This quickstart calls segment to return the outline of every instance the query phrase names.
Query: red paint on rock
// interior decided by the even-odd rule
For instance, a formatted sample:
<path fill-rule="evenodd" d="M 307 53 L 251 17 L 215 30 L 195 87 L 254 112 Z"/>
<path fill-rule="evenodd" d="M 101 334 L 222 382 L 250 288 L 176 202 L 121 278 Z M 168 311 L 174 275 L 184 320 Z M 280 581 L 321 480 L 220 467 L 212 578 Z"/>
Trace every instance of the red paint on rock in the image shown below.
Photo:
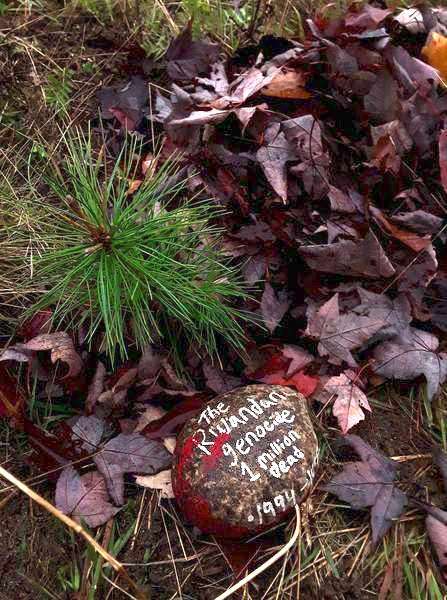
<path fill-rule="evenodd" d="M 192 458 L 194 450 L 200 442 L 193 436 L 189 436 L 184 442 L 180 449 L 178 444 L 175 451 L 177 462 L 176 468 L 173 473 L 172 484 L 175 497 L 178 504 L 188 521 L 198 527 L 202 532 L 227 538 L 237 539 L 248 536 L 252 531 L 245 527 L 235 526 L 221 520 L 214 516 L 207 500 L 198 494 L 194 492 L 189 482 L 184 478 L 185 468 Z M 222 445 L 230 438 L 229 434 L 221 434 L 217 439 L 213 447 L 213 451 L 209 459 L 213 458 L 213 466 L 222 455 Z"/>
<path fill-rule="evenodd" d="M 223 433 L 218 435 L 210 451 L 210 455 L 204 455 L 202 459 L 202 467 L 205 472 L 208 472 L 214 469 L 217 465 L 218 460 L 223 456 L 223 445 L 232 438 L 229 433 Z"/>

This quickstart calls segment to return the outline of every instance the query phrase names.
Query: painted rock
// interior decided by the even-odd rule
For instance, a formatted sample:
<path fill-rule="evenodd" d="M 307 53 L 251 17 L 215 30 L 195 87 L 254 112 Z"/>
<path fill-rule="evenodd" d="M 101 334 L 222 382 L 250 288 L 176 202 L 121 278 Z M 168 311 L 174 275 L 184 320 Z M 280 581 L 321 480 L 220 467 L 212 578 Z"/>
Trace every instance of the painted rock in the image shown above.
<path fill-rule="evenodd" d="M 288 388 L 274 385 L 253 385 L 237 389 L 217 397 L 206 405 L 202 412 L 187 422 L 178 439 L 172 470 L 173 489 L 177 501 L 186 518 L 203 532 L 229 538 L 238 538 L 261 532 L 286 516 L 294 505 L 301 502 L 313 479 L 318 457 L 317 439 L 308 413 L 306 397 Z"/>

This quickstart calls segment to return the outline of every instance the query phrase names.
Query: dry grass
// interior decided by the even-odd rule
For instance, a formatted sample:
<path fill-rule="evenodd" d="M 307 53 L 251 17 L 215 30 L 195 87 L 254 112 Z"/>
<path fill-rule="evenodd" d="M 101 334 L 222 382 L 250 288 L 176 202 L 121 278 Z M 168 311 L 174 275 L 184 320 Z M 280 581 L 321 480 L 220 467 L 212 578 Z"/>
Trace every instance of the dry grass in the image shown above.
<path fill-rule="evenodd" d="M 135 3 L 106 1 L 108 8 L 92 20 L 79 19 L 79 1 L 67 3 L 64 9 L 49 0 L 18 0 L 8 6 L 8 19 L 0 21 L 0 58 L 5 94 L 0 103 L 1 163 L 11 169 L 15 202 L 20 200 L 20 184 L 26 177 L 28 168 L 36 170 L 41 160 L 48 161 L 58 149 L 57 127 L 65 121 L 67 128 L 95 115 L 94 94 L 99 87 L 118 77 L 120 61 L 125 59 L 124 49 L 135 40 L 143 40 L 160 53 L 190 13 L 192 2 L 178 23 L 168 2 L 160 0 L 146 6 L 148 12 L 135 24 Z M 316 598 L 401 598 L 411 600 L 440 600 L 446 596 L 424 532 L 422 515 L 410 507 L 377 549 L 372 549 L 368 514 L 350 509 L 316 488 L 302 509 L 302 522 L 297 545 L 287 555 L 243 590 L 244 600 L 306 600 Z M 182 520 L 173 503 L 161 501 L 157 492 L 134 490 L 134 496 L 118 516 L 94 534 L 99 543 L 121 561 L 139 587 L 151 584 L 153 598 L 194 600 L 217 597 L 232 584 L 232 574 L 224 554 L 215 540 L 198 537 Z M 129 597 L 118 588 L 122 585 L 104 561 L 17 494 L 14 489 L 0 480 L 0 540 L 7 560 L 0 560 L 0 598 L 61 598 L 74 593 L 89 600 Z M 446 392 L 432 406 L 413 391 L 404 395 L 388 387 L 374 394 L 372 416 L 358 433 L 399 461 L 402 467 L 401 486 L 410 493 L 442 502 L 442 496 L 435 496 L 437 475 L 428 452 L 433 442 L 447 449 Z M 21 458 L 27 453 L 25 438 L 0 421 L 0 463 L 23 479 L 29 485 L 51 498 L 54 486 L 31 474 Z M 302 17 L 310 6 L 286 0 L 278 7 L 273 1 L 264 2 L 259 17 L 266 31 L 298 36 Z M 316 422 L 324 454 L 318 481 L 325 481 L 341 467 L 342 458 L 333 441 L 339 436 L 327 411 L 318 412 Z M 255 561 L 257 565 L 268 559 L 292 533 L 294 522 L 276 528 L 276 546 L 264 549 Z M 0 280 L 3 301 L 7 304 L 6 325 L 21 308 L 20 301 L 10 302 L 15 290 Z M 88 45 L 90 41 L 109 33 L 120 42 L 114 49 Z M 235 29 L 227 30 L 221 20 L 216 34 L 231 49 L 235 42 Z M 154 39 L 162 31 L 160 39 L 147 41 L 150 29 Z M 0 322 L 4 336 L 9 334 Z M 46 415 L 49 421 L 58 414 Z"/>

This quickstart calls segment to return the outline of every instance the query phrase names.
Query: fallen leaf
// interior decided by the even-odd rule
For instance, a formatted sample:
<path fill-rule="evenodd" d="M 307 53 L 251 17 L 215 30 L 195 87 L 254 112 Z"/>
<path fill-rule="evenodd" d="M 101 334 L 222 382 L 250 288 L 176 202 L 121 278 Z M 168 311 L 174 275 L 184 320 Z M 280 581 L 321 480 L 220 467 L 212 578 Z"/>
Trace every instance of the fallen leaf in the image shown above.
<path fill-rule="evenodd" d="M 171 470 L 167 468 L 167 470 L 162 471 L 157 474 L 152 476 L 148 475 L 137 476 L 135 480 L 137 484 L 143 487 L 151 489 L 160 490 L 161 494 L 161 498 L 170 499 L 175 497 L 172 489 Z"/>
<path fill-rule="evenodd" d="M 256 154 L 256 159 L 260 164 L 268 181 L 272 187 L 285 203 L 287 199 L 287 178 L 286 165 L 287 161 L 297 159 L 297 155 L 287 140 L 284 132 L 280 130 L 280 125 L 275 123 L 265 131 L 264 144 L 258 150 Z"/>
<path fill-rule="evenodd" d="M 68 422 L 59 422 L 51 433 L 47 432 L 33 424 L 32 422 L 25 418 L 23 422 L 23 430 L 27 434 L 28 443 L 32 449 L 31 455 L 27 456 L 27 462 L 38 468 L 43 474 L 50 479 L 57 480 L 61 468 L 75 462 L 83 460 L 89 457 L 88 453 L 82 448 L 82 443 L 77 437 L 73 436 L 73 432 Z"/>
<path fill-rule="evenodd" d="M 279 72 L 269 84 L 261 89 L 262 95 L 270 97 L 293 99 L 307 99 L 311 97 L 311 93 L 306 90 L 305 85 L 307 80 L 307 76 L 304 72 L 288 69 L 287 70 Z"/>
<path fill-rule="evenodd" d="M 90 527 L 97 527 L 105 523 L 116 514 L 120 509 L 110 504 L 104 478 L 97 470 L 86 474 L 81 477 L 78 473 L 72 466 L 68 466 L 61 473 L 56 485 L 55 502 L 57 508 L 66 515 L 71 515 L 73 519 L 79 523 L 85 522 Z"/>
<path fill-rule="evenodd" d="M 291 360 L 286 372 L 286 376 L 290 376 L 306 367 L 314 361 L 314 356 L 305 349 L 295 345 L 289 344 L 285 344 L 283 347 L 282 354 L 287 358 Z"/>
<path fill-rule="evenodd" d="M 430 244 L 430 238 L 422 238 L 414 233 L 404 230 L 390 222 L 384 214 L 378 209 L 370 205 L 370 211 L 378 223 L 391 235 L 416 252 L 420 252 L 426 249 Z"/>
<path fill-rule="evenodd" d="M 381 330 L 387 323 L 381 318 L 372 318 L 368 316 L 359 316 L 354 313 L 340 314 L 339 303 L 339 294 L 335 295 L 317 310 L 308 323 L 305 335 L 318 341 L 318 351 L 321 356 L 328 356 L 329 363 L 340 364 L 344 361 L 351 367 L 358 366 L 350 350 L 361 348 L 370 340 L 374 334 Z"/>
<path fill-rule="evenodd" d="M 5 418 L 9 419 L 12 425 L 19 428 L 22 426 L 25 406 L 25 397 L 17 380 L 13 377 L 10 374 L 4 365 L 0 364 L 0 418 Z"/>
<path fill-rule="evenodd" d="M 447 130 L 443 130 L 440 134 L 438 143 L 439 153 L 439 162 L 441 178 L 442 186 L 447 194 Z"/>
<path fill-rule="evenodd" d="M 410 327 L 407 333 L 392 340 L 383 342 L 374 349 L 374 357 L 375 361 L 374 372 L 387 379 L 408 380 L 414 379 L 423 374 L 427 381 L 427 396 L 431 400 L 439 390 L 440 386 L 447 378 L 447 354 L 437 353 L 439 342 L 436 336 L 428 332 Z"/>
<path fill-rule="evenodd" d="M 81 448 L 90 453 L 96 452 L 98 448 L 104 432 L 104 421 L 98 417 L 91 415 L 93 416 L 82 416 L 76 419 L 74 423 L 71 424 L 72 434 L 73 441 L 80 443 Z"/>
<path fill-rule="evenodd" d="M 425 44 L 422 49 L 421 54 L 430 65 L 439 71 L 440 76 L 446 83 L 447 79 L 447 37 L 437 32 L 433 31 L 429 35 Z"/>
<path fill-rule="evenodd" d="M 359 9 L 355 4 L 351 6 L 345 18 L 345 23 L 348 28 L 358 31 L 361 31 L 367 29 L 376 29 L 393 11 L 390 9 L 383 9 L 375 7 L 369 4 L 366 4 Z"/>
<path fill-rule="evenodd" d="M 345 443 L 353 448 L 361 458 L 361 462 L 353 462 L 345 464 L 342 472 L 334 476 L 329 483 L 323 486 L 324 490 L 335 495 L 341 500 L 350 504 L 354 509 L 358 509 L 371 507 L 372 542 L 374 547 L 387 532 L 391 526 L 393 521 L 399 518 L 407 501 L 405 494 L 394 485 L 397 464 L 376 451 L 356 435 L 348 435 L 343 439 Z"/>
<path fill-rule="evenodd" d="M 185 28 L 171 43 L 166 53 L 167 67 L 167 71 L 170 78 L 175 81 L 190 81 L 199 76 L 207 73 L 212 63 L 217 61 L 219 54 L 219 45 L 199 40 L 193 40 L 192 35 L 192 21 L 190 21 Z"/>
<path fill-rule="evenodd" d="M 371 412 L 371 408 L 369 404 L 366 396 L 360 388 L 343 373 L 341 375 L 332 377 L 324 385 L 323 390 L 335 398 L 332 411 L 337 420 L 343 435 L 360 421 L 365 419 L 365 415 L 362 408 Z"/>
<path fill-rule="evenodd" d="M 152 474 L 169 466 L 172 458 L 163 445 L 158 442 L 149 439 L 137 433 L 132 434 L 119 434 L 104 445 L 100 452 L 93 457 L 95 464 L 104 477 L 111 497 L 116 504 L 122 505 L 124 501 L 124 482 L 123 477 L 125 473 L 143 473 Z"/>
<path fill-rule="evenodd" d="M 443 481 L 445 491 L 447 494 L 447 454 L 438 448 L 436 448 L 434 452 L 435 460 L 438 467 L 441 473 Z"/>
<path fill-rule="evenodd" d="M 135 427 L 135 432 L 141 432 L 148 424 L 160 419 L 167 414 L 167 411 L 162 408 L 163 407 L 153 405 L 149 405 L 139 417 L 137 423 Z"/>
<path fill-rule="evenodd" d="M 156 351 L 154 347 L 149 346 L 142 355 L 138 364 L 138 380 L 141 381 L 151 379 L 155 377 L 160 370 L 161 366 L 162 356 Z"/>
<path fill-rule="evenodd" d="M 434 516 L 428 515 L 426 518 L 426 527 L 428 535 L 437 555 L 444 581 L 447 581 L 447 525 L 438 520 Z M 447 511 L 441 511 L 445 517 L 447 519 Z"/>
<path fill-rule="evenodd" d="M 352 277 L 364 277 L 373 279 L 392 276 L 396 271 L 387 257 L 376 236 L 370 230 L 363 240 L 356 241 L 346 240 L 326 245 L 319 245 L 301 246 L 298 251 L 310 268 L 324 272 L 345 275 Z"/>
<path fill-rule="evenodd" d="M 424 21 L 421 12 L 416 8 L 409 8 L 401 11 L 394 19 L 396 21 L 403 27 L 413 34 L 424 33 L 425 31 Z"/>
<path fill-rule="evenodd" d="M 145 115 L 149 113 L 148 101 L 149 97 L 148 85 L 139 77 L 133 76 L 131 80 L 123 85 L 102 88 L 97 94 L 101 107 L 101 114 L 103 118 L 108 119 L 115 117 L 120 123 L 125 130 L 132 131 L 137 128 Z"/>
<path fill-rule="evenodd" d="M 102 362 L 98 361 L 95 373 L 89 385 L 88 390 L 85 407 L 87 413 L 91 413 L 98 400 L 104 389 L 106 375 L 107 373 L 106 368 Z"/>
<path fill-rule="evenodd" d="M 58 333 L 41 334 L 24 343 L 20 343 L 10 347 L 4 351 L 0 357 L 0 361 L 7 360 L 17 360 L 21 362 L 29 362 L 34 357 L 33 353 L 37 351 L 51 350 L 51 362 L 55 363 L 60 360 L 68 365 L 68 372 L 65 374 L 64 379 L 73 378 L 77 376 L 83 368 L 83 361 L 75 349 L 72 341 L 69 335 L 64 332 L 56 332 Z"/>
<path fill-rule="evenodd" d="M 240 386 L 242 382 L 240 378 L 231 375 L 217 368 L 207 361 L 204 361 L 203 366 L 203 371 L 207 387 L 218 394 L 227 392 L 235 388 Z"/>
<path fill-rule="evenodd" d="M 380 73 L 376 81 L 369 92 L 364 98 L 364 107 L 367 114 L 378 122 L 382 123 L 392 121 L 398 114 L 398 87 L 395 80 L 388 71 L 384 69 Z"/>
<path fill-rule="evenodd" d="M 260 306 L 264 322 L 271 334 L 277 327 L 290 306 L 290 301 L 283 292 L 276 293 L 270 284 L 266 282 Z"/>

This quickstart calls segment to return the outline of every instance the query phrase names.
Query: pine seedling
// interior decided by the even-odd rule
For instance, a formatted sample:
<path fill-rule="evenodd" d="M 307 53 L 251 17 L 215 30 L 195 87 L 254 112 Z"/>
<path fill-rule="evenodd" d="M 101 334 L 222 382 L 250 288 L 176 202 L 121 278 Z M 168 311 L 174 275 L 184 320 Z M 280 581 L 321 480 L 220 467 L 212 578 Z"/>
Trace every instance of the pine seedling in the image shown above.
<path fill-rule="evenodd" d="M 178 161 L 172 159 L 165 161 L 155 174 L 146 177 L 134 194 L 129 194 L 129 182 L 135 180 L 134 165 L 135 142 L 125 146 L 111 168 L 104 149 L 95 155 L 91 135 L 78 134 L 65 139 L 66 154 L 62 168 L 56 167 L 47 181 L 55 197 L 34 199 L 34 205 L 41 215 L 41 232 L 31 240 L 35 249 L 31 265 L 35 288 L 44 290 L 30 311 L 52 307 L 56 328 L 84 324 L 90 342 L 99 331 L 103 335 L 104 347 L 113 362 L 118 352 L 121 358 L 126 357 L 130 331 L 136 345 L 140 350 L 155 340 L 165 337 L 171 342 L 181 333 L 212 356 L 217 354 L 219 336 L 237 349 L 243 349 L 243 330 L 240 320 L 246 316 L 229 303 L 243 299 L 246 294 L 237 272 L 218 252 L 220 230 L 212 223 L 219 211 L 211 202 L 187 197 L 186 181 L 169 184 L 178 169 Z"/>

